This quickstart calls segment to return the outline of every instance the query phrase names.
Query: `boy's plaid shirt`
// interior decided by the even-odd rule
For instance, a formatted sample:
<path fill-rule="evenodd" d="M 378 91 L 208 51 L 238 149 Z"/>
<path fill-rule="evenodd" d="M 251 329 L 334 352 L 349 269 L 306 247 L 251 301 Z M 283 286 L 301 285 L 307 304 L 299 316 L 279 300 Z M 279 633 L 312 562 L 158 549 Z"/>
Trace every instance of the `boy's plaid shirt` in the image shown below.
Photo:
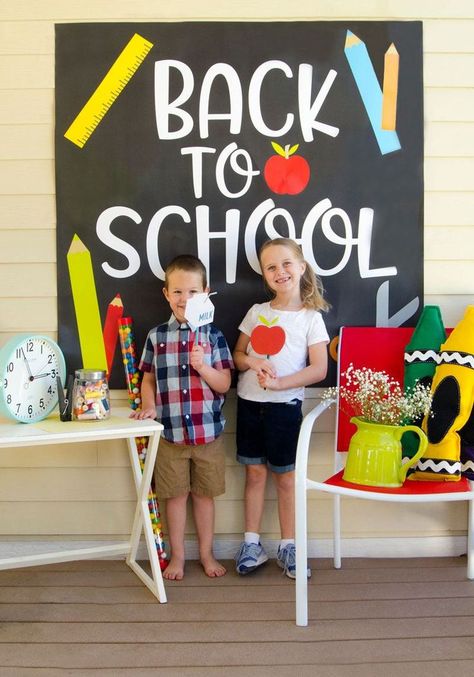
<path fill-rule="evenodd" d="M 164 426 L 163 436 L 172 443 L 197 445 L 213 441 L 223 431 L 225 420 L 222 413 L 224 396 L 213 391 L 190 365 L 190 353 L 193 346 L 195 334 L 186 323 L 180 324 L 172 314 L 169 321 L 154 328 L 149 332 L 139 366 L 142 371 L 155 373 L 157 418 Z M 204 349 L 206 362 L 217 369 L 234 369 L 231 353 L 222 332 L 210 324 L 199 328 L 199 343 Z"/>

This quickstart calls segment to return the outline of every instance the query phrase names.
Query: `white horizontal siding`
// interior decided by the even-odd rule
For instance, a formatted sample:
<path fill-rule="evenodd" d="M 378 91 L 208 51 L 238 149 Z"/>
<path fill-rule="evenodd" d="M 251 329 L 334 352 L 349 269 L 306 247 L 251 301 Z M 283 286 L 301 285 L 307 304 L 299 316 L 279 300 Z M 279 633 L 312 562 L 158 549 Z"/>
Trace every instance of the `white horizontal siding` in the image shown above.
<path fill-rule="evenodd" d="M 7 4 L 2 11 L 4 21 L 34 21 L 38 20 L 67 21 L 157 20 L 190 19 L 200 20 L 239 19 L 257 20 L 262 19 L 312 19 L 312 20 L 353 18 L 370 20 L 381 19 L 416 19 L 423 18 L 442 19 L 474 19 L 474 14 L 470 0 L 459 0 L 449 3 L 444 0 L 358 0 L 356 7 L 352 0 L 323 0 L 315 5 L 314 0 L 300 0 L 292 5 L 285 2 L 242 0 L 236 5 L 218 0 L 204 0 L 198 3 L 188 0 L 175 0 L 171 3 L 165 3 L 158 5 L 152 0 L 134 0 L 133 4 L 126 0 L 86 0 L 82 2 L 70 0 L 66 3 L 61 0 L 50 0 L 40 3 L 30 0 L 18 0 L 13 4 Z"/>

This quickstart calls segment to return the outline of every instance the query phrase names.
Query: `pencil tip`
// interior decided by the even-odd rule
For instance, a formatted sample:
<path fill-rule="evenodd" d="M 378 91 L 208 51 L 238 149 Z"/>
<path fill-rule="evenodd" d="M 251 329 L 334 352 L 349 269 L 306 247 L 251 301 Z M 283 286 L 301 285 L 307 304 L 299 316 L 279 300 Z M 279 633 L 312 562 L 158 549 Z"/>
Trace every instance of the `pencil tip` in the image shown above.
<path fill-rule="evenodd" d="M 346 30 L 346 35 L 345 48 L 350 47 L 351 47 L 360 43 L 361 43 L 361 40 L 353 33 L 349 30 Z"/>
<path fill-rule="evenodd" d="M 76 233 L 75 233 L 73 237 L 69 248 L 68 253 L 74 253 L 76 252 L 85 250 L 86 248 L 82 241 Z"/>

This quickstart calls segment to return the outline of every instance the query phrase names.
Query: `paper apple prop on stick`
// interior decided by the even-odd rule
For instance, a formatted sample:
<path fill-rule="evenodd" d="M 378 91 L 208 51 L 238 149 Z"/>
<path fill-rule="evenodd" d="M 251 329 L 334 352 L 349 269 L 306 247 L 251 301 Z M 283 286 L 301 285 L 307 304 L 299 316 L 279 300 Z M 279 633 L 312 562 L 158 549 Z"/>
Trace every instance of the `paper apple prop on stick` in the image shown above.
<path fill-rule="evenodd" d="M 310 178 L 310 167 L 305 158 L 300 155 L 295 155 L 300 144 L 296 144 L 291 147 L 287 144 L 284 148 L 272 140 L 271 144 L 277 154 L 270 157 L 267 161 L 264 168 L 264 178 L 270 190 L 277 194 L 285 194 L 294 195 L 302 192 L 306 187 Z"/>
<path fill-rule="evenodd" d="M 284 329 L 280 326 L 274 326 L 278 320 L 278 316 L 271 321 L 260 315 L 258 318 L 262 324 L 258 325 L 251 331 L 250 342 L 255 352 L 269 357 L 280 352 L 285 343 L 286 337 Z"/>

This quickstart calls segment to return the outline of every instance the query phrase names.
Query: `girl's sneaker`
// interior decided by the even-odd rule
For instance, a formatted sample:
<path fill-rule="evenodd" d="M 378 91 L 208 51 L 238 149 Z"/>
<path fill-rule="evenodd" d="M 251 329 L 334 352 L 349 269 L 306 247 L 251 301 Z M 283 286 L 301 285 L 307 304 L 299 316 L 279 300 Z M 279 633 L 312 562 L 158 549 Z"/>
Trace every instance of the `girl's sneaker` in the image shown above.
<path fill-rule="evenodd" d="M 236 568 L 237 573 L 243 575 L 253 571 L 268 560 L 268 556 L 264 550 L 261 544 L 247 543 L 245 541 L 241 543 L 239 550 L 235 556 Z"/>
<path fill-rule="evenodd" d="M 292 579 L 296 579 L 296 551 L 294 543 L 290 543 L 283 548 L 279 546 L 277 554 L 277 565 L 283 569 L 283 573 L 288 577 Z M 311 578 L 311 569 L 307 568 L 307 577 Z"/>

